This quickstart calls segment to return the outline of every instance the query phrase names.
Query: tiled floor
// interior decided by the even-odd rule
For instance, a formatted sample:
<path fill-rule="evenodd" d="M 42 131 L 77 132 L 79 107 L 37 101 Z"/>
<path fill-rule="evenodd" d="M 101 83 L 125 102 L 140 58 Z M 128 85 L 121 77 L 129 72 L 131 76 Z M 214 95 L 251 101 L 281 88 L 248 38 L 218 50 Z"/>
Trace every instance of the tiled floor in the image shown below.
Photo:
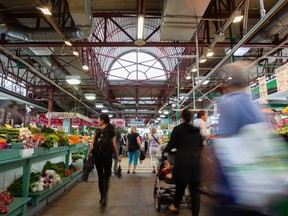
<path fill-rule="evenodd" d="M 127 174 L 124 165 L 122 179 L 112 175 L 111 179 L 108 203 L 106 208 L 101 207 L 99 203 L 100 196 L 99 194 L 97 180 L 97 174 L 95 173 L 91 175 L 88 182 L 79 182 L 69 191 L 55 201 L 49 204 L 37 215 L 40 216 L 50 216 L 54 215 L 73 216 L 93 216 L 97 215 L 118 216 L 142 216 L 146 215 L 153 216 L 157 216 L 172 215 L 165 205 L 160 206 L 162 207 L 160 212 L 155 211 L 153 193 L 155 178 L 155 174 L 152 174 L 149 165 L 149 161 L 146 161 L 147 169 L 138 169 L 137 174 Z M 179 215 L 184 216 L 190 216 L 191 212 L 186 204 L 181 205 Z M 200 216 L 209 216 L 207 208 L 206 208 L 203 203 Z M 121 163 L 123 164 L 128 161 L 124 159 Z"/>

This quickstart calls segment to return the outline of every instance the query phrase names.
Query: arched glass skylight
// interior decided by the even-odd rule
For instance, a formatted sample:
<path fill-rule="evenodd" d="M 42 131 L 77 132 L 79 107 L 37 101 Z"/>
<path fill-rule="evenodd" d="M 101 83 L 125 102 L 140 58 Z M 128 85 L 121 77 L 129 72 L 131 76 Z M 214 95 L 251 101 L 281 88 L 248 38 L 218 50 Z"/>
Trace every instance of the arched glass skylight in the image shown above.
<path fill-rule="evenodd" d="M 108 78 L 110 80 L 166 80 L 167 76 L 165 72 L 161 63 L 151 55 L 146 53 L 133 51 L 122 56 L 114 62 L 110 70 Z"/>

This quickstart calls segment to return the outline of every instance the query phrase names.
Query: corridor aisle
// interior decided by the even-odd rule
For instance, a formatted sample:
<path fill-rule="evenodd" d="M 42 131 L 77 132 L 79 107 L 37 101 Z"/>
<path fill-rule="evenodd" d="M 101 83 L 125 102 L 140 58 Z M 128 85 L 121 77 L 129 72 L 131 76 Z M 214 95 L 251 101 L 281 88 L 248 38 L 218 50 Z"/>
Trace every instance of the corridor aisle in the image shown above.
<path fill-rule="evenodd" d="M 69 191 L 55 201 L 47 205 L 41 212 L 36 215 L 41 216 L 52 216 L 56 215 L 71 216 L 99 216 L 103 215 L 110 216 L 155 216 L 174 215 L 169 212 L 166 206 L 162 205 L 162 210 L 159 212 L 156 211 L 154 206 L 153 191 L 155 179 L 155 174 L 152 174 L 149 165 L 149 160 L 145 160 L 141 170 L 141 164 L 136 174 L 127 174 L 125 167 L 127 160 L 125 157 L 122 162 L 124 168 L 123 171 L 122 178 L 117 178 L 114 174 L 111 178 L 107 208 L 102 208 L 99 203 L 100 197 L 98 190 L 97 177 L 96 171 L 91 175 L 88 182 L 79 182 Z M 186 204 L 181 205 L 179 216 L 191 216 L 191 213 Z M 207 212 L 203 207 L 202 209 L 201 216 L 208 216 Z"/>

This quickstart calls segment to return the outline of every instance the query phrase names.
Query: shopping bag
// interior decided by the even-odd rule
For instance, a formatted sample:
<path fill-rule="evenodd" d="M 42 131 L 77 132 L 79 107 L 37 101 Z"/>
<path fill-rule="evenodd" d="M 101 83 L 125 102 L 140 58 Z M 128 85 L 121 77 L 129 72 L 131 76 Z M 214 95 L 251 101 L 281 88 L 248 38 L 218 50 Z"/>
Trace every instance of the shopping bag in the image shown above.
<path fill-rule="evenodd" d="M 141 164 L 145 159 L 146 157 L 145 151 L 144 150 L 140 150 L 140 153 L 139 158 Z"/>
<path fill-rule="evenodd" d="M 87 181 L 88 181 L 88 178 L 90 173 L 93 169 L 94 168 L 94 164 L 93 157 L 90 156 L 84 163 L 83 171 L 82 180 Z"/>
<path fill-rule="evenodd" d="M 118 178 L 122 177 L 122 169 L 120 164 L 119 164 L 116 174 L 116 175 Z"/>
<path fill-rule="evenodd" d="M 278 136 L 274 135 L 269 131 L 264 123 L 256 123 L 247 125 L 241 128 L 238 134 L 225 138 L 220 138 L 216 139 L 213 147 L 221 169 L 228 182 L 228 186 L 236 203 L 240 205 L 259 208 L 268 207 L 273 206 L 273 201 L 287 192 L 288 168 L 287 162 L 288 154 L 286 143 Z"/>

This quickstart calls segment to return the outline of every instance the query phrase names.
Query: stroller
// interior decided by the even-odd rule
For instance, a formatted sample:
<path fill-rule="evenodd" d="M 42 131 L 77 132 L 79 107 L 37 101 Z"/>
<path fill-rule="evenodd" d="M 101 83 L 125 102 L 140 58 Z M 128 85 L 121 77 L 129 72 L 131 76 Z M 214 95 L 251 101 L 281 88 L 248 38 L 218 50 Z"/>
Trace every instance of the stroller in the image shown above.
<path fill-rule="evenodd" d="M 153 195 L 154 195 L 154 204 L 157 211 L 161 211 L 161 205 L 168 205 L 172 203 L 173 203 L 174 198 L 176 190 L 175 183 L 172 178 L 165 178 L 165 174 L 162 169 L 164 165 L 165 162 L 169 161 L 169 163 L 173 165 L 175 156 L 175 151 L 170 152 L 166 157 L 167 157 L 167 159 L 162 157 L 162 153 L 161 153 L 165 147 L 164 145 L 159 148 L 158 157 L 158 162 L 159 160 L 156 176 Z M 191 201 L 189 193 L 188 193 L 186 189 L 184 196 L 183 197 L 182 203 L 187 203 L 189 208 L 191 208 Z"/>

